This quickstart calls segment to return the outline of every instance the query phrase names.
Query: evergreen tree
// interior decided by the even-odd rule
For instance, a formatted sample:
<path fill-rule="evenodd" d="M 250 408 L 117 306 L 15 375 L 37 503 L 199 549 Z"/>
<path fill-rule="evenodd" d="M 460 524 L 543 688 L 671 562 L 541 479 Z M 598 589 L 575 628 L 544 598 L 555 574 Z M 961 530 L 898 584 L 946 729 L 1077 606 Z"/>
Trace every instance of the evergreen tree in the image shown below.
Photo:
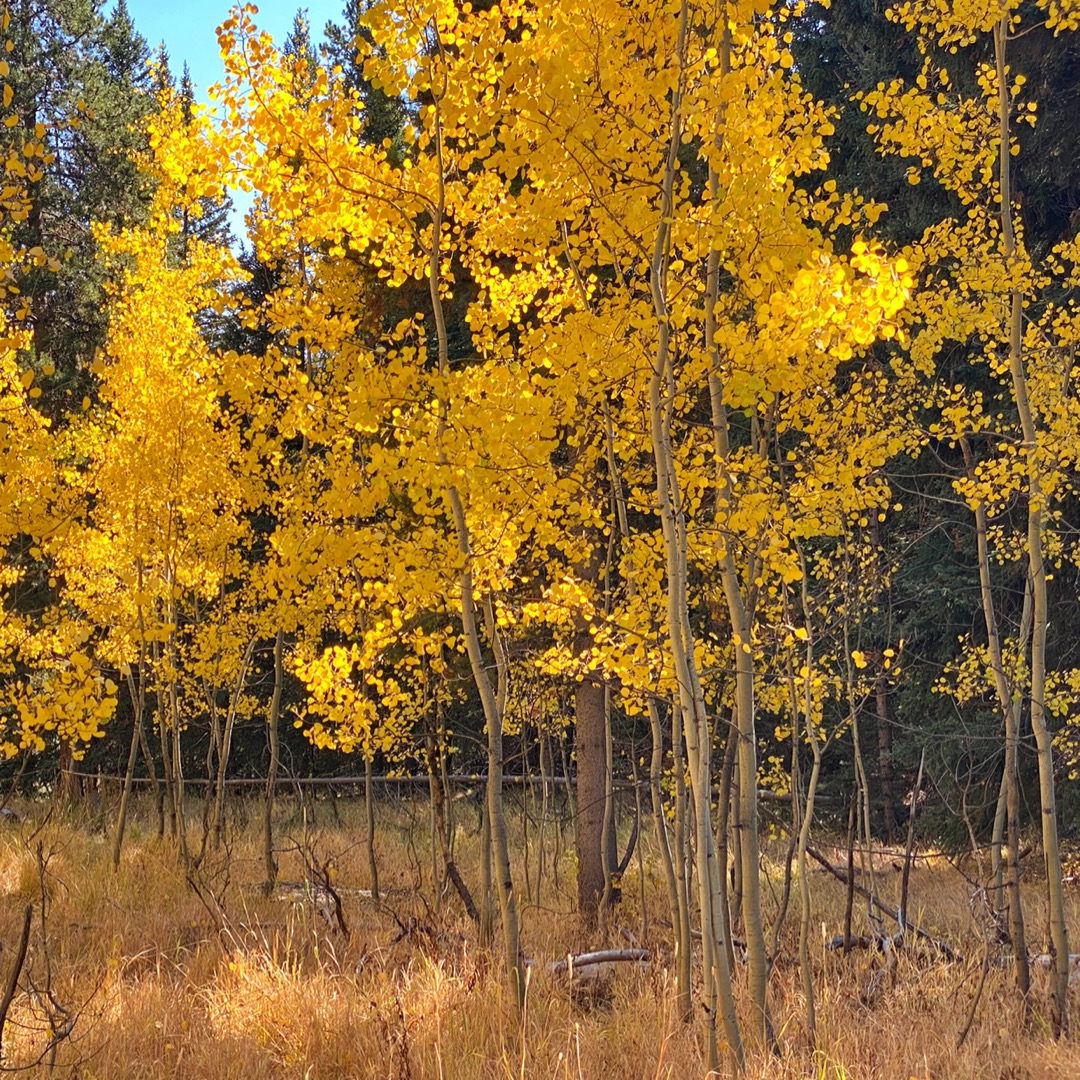
<path fill-rule="evenodd" d="M 356 44 L 359 38 L 370 45 L 372 40 L 370 33 L 361 23 L 361 19 L 371 5 L 371 0 L 346 0 L 341 23 L 328 22 L 324 32 L 326 38 L 325 53 L 330 66 L 340 66 L 345 87 L 358 93 L 364 105 L 364 140 L 372 144 L 380 144 L 390 138 L 395 154 L 403 154 L 401 135 L 407 120 L 407 107 L 400 98 L 388 95 L 376 88 L 364 75 L 362 61 L 358 62 Z"/>
<path fill-rule="evenodd" d="M 230 220 L 233 210 L 232 200 L 227 196 L 217 197 L 202 197 L 199 201 L 200 212 L 196 214 L 186 214 L 183 224 L 183 236 L 224 247 L 232 245 L 234 239 L 230 227 Z M 190 123 L 195 105 L 195 88 L 186 62 L 183 68 L 178 92 L 182 116 L 186 124 Z"/>
<path fill-rule="evenodd" d="M 146 42 L 135 29 L 124 0 L 119 0 L 111 15 L 104 16 L 95 0 L 19 0 L 11 9 L 13 111 L 28 136 L 43 128 L 47 154 L 45 175 L 32 192 L 33 210 L 22 228 L 27 246 L 39 246 L 61 261 L 60 271 L 34 270 L 19 283 L 29 299 L 37 361 L 49 360 L 59 369 L 50 399 L 65 385 L 75 391 L 79 371 L 85 368 L 103 339 L 105 324 L 101 269 L 90 225 L 95 220 L 117 225 L 143 220 L 150 195 L 150 180 L 140 171 L 136 158 L 145 145 L 141 122 L 154 108 Z"/>
<path fill-rule="evenodd" d="M 881 529 L 881 541 L 896 568 L 878 611 L 869 614 L 863 628 L 873 637 L 905 640 L 904 677 L 889 695 L 886 732 L 877 745 L 892 747 L 893 763 L 913 780 L 922 747 L 929 747 L 927 765 L 934 787 L 954 806 L 966 800 L 976 827 L 990 825 L 1000 770 L 999 717 L 992 707 L 957 709 L 951 699 L 938 692 L 943 671 L 960 656 L 959 639 L 969 632 L 982 641 L 980 602 L 970 583 L 977 579 L 974 521 L 965 508 L 957 508 L 951 480 L 965 471 L 960 449 L 930 438 L 915 461 L 893 461 L 889 470 L 895 489 L 903 494 L 904 510 Z M 917 243 L 930 225 L 964 213 L 926 169 L 917 185 L 908 182 L 909 159 L 879 153 L 868 127 L 874 120 L 858 107 L 857 96 L 898 78 L 914 83 L 923 61 L 916 34 L 886 15 L 888 5 L 872 0 L 848 0 L 830 5 L 812 4 L 796 23 L 793 49 L 802 82 L 812 94 L 838 110 L 828 174 L 841 190 L 857 189 L 889 207 L 879 223 L 880 233 L 900 244 Z M 1080 88 L 1080 48 L 1074 36 L 1034 25 L 1011 45 L 1011 63 L 1029 79 L 1024 92 L 1039 103 L 1036 125 L 1016 127 L 1020 146 L 1013 177 L 1029 247 L 1038 254 L 1080 229 L 1080 185 L 1074 165 L 1080 150 L 1080 131 L 1074 121 Z M 976 340 L 949 341 L 935 359 L 942 386 L 962 386 L 992 399 L 1002 392 L 979 359 L 982 349 Z M 1050 584 L 1056 634 L 1050 645 L 1051 663 L 1064 668 L 1074 662 L 1076 580 L 1066 569 Z M 954 84 L 977 97 L 977 65 L 993 60 L 989 43 L 978 40 L 950 51 L 924 42 Z M 1014 633 L 1021 619 L 1026 568 L 1006 563 L 994 569 L 1003 632 Z M 850 779 L 850 748 L 839 742 L 836 754 L 845 756 L 829 779 Z M 990 451 L 994 441 L 975 438 L 972 448 L 976 458 Z M 955 818 L 942 812 L 944 828 L 967 840 Z M 1018 525 L 1017 507 L 995 524 L 1010 529 Z M 932 407 L 921 417 L 928 426 L 938 418 Z M 1030 783 L 1034 763 L 1026 758 L 1021 762 Z M 1013 415 L 1007 394 L 1000 404 L 1003 415 Z"/>
<path fill-rule="evenodd" d="M 318 61 L 311 37 L 310 21 L 306 8 L 301 8 L 295 13 L 291 30 L 284 43 L 283 54 L 292 62 L 294 81 L 293 91 L 300 100 L 307 100 L 314 82 L 314 74 Z"/>

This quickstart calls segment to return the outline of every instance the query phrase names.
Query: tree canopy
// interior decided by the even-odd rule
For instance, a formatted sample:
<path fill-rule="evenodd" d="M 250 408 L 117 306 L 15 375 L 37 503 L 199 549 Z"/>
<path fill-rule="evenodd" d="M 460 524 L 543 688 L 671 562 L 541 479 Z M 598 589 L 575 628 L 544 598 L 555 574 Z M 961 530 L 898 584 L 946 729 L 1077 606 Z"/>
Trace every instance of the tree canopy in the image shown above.
<path fill-rule="evenodd" d="M 512 748 L 576 738 L 578 767 L 609 805 L 612 776 L 652 744 L 648 786 L 667 851 L 661 802 L 686 784 L 692 804 L 710 1063 L 772 1033 L 757 844 L 760 788 L 791 798 L 803 864 L 815 798 L 837 793 L 863 835 L 893 832 L 923 754 L 941 807 L 962 793 L 965 831 L 992 837 L 1000 888 L 1013 876 L 1021 790 L 1030 789 L 1040 814 L 1056 965 L 1054 1029 L 1066 1030 L 1067 960 L 1057 823 L 1080 764 L 1076 616 L 1080 191 L 1072 171 L 1079 4 L 913 0 L 892 7 L 700 0 L 350 0 L 319 46 L 302 12 L 280 49 L 259 28 L 254 7 L 234 8 L 217 31 L 227 74 L 206 104 L 147 50 L 122 1 L 107 18 L 89 0 L 35 0 L 9 9 L 2 242 L 0 525 L 4 547 L 0 749 L 8 757 L 60 747 L 132 778 L 139 762 L 163 787 L 185 860 L 184 775 L 214 784 L 219 835 L 226 773 L 278 774 L 281 741 L 327 768 L 354 753 L 371 769 L 435 771 L 433 749 L 485 761 L 492 870 L 511 985 L 525 992 L 501 791 Z M 740 1031 L 733 1006 L 727 860 L 737 868 L 755 1030 Z M 581 901 L 594 915 L 610 900 L 610 804 L 578 857 L 598 872 Z M 674 924 L 689 952 L 688 906 L 668 857 Z M 233 192 L 251 203 L 239 245 L 227 225 Z M 713 831 L 714 782 L 727 784 Z"/>

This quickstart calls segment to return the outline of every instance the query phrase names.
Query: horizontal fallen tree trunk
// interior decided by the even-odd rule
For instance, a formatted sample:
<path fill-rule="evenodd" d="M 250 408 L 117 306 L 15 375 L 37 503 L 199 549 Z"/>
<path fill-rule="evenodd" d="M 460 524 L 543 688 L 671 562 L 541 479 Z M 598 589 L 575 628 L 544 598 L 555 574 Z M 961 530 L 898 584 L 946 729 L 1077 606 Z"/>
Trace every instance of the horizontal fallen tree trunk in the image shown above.
<path fill-rule="evenodd" d="M 852 949 L 862 949 L 881 948 L 883 940 L 869 935 L 853 935 L 845 941 L 844 934 L 837 934 L 825 942 L 824 948 L 828 951 L 838 951 L 845 948 Z"/>
<path fill-rule="evenodd" d="M 899 908 L 894 908 L 882 902 L 868 889 L 864 889 L 858 881 L 851 881 L 850 887 L 867 901 L 879 910 L 882 915 L 887 915 L 902 930 L 912 932 L 920 940 L 934 947 L 945 959 L 963 962 L 963 957 L 953 949 L 909 920 Z M 823 867 L 843 885 L 849 885 L 847 867 L 841 869 L 827 860 L 823 854 L 807 845 L 807 853 L 813 861 Z M 761 814 L 776 824 L 784 824 L 765 807 L 761 807 Z"/>
<path fill-rule="evenodd" d="M 912 932 L 920 939 L 934 947 L 942 956 L 951 961 L 962 961 L 963 957 L 945 943 L 938 940 L 908 920 L 902 912 L 884 903 L 864 887 L 855 882 L 850 884 L 855 892 L 867 900 L 879 911 L 894 921 L 903 930 Z M 828 872 L 844 885 L 850 885 L 846 871 L 834 866 L 819 852 L 808 845 L 807 853 Z"/>
<path fill-rule="evenodd" d="M 599 965 L 627 962 L 640 964 L 648 962 L 651 957 L 649 949 L 612 949 L 574 955 L 570 954 L 565 958 L 545 964 L 545 971 L 554 974 L 568 973 L 572 979 L 575 972 Z M 533 966 L 533 961 L 527 961 L 527 966 Z"/>

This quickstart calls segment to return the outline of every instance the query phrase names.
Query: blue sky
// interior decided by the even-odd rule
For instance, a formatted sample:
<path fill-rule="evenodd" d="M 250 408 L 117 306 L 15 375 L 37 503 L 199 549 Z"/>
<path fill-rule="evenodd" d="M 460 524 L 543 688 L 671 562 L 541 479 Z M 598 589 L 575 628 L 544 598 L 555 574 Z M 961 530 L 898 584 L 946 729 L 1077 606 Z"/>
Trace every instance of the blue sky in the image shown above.
<path fill-rule="evenodd" d="M 205 100 L 205 90 L 221 78 L 223 69 L 218 53 L 215 29 L 228 16 L 230 0 L 127 0 L 128 8 L 137 30 L 145 38 L 152 50 L 161 40 L 165 43 L 174 75 L 178 76 L 187 61 L 200 100 Z M 260 5 L 255 21 L 260 28 L 269 32 L 278 44 L 285 40 L 297 8 L 306 8 L 316 42 L 321 39 L 322 29 L 328 20 L 339 21 L 345 0 L 268 0 Z M 109 0 L 106 11 L 114 4 Z"/>
<path fill-rule="evenodd" d="M 215 30 L 228 16 L 231 0 L 127 0 L 128 9 L 137 30 L 146 40 L 151 51 L 163 40 L 169 56 L 172 73 L 178 78 L 186 61 L 195 86 L 197 99 L 205 102 L 207 89 L 223 77 L 223 67 L 218 51 Z M 267 0 L 254 18 L 256 25 L 270 34 L 279 46 L 289 33 L 297 10 L 304 7 L 307 11 L 316 45 L 322 38 L 322 30 L 328 20 L 339 21 L 345 0 Z M 244 213 L 250 205 L 250 197 L 234 191 L 234 208 L 230 224 L 235 237 L 242 238 L 244 234 Z M 107 0 L 104 10 L 112 10 L 114 0 Z"/>

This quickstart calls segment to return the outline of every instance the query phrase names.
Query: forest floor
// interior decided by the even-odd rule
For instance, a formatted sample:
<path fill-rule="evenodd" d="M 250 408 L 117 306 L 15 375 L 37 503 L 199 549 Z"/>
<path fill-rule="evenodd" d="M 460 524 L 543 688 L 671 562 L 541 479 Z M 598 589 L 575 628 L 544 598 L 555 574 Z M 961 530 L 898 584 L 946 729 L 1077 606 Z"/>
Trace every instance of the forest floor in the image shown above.
<path fill-rule="evenodd" d="M 30 909 L 29 951 L 3 1029 L 2 1070 L 82 1078 L 381 1078 L 403 1080 L 543 1077 L 552 1080 L 702 1076 L 699 1025 L 677 1016 L 666 898 L 652 845 L 647 842 L 624 876 L 622 900 L 604 931 L 587 932 L 573 913 L 574 853 L 550 826 L 544 842 L 544 872 L 537 888 L 538 836 L 529 827 L 529 888 L 522 855 L 514 868 L 521 900 L 524 953 L 533 960 L 523 1021 L 508 1000 L 498 960 L 481 945 L 455 894 L 434 899 L 427 802 L 407 799 L 379 802 L 377 849 L 382 901 L 370 899 L 362 804 L 323 799 L 301 812 L 283 796 L 277 834 L 283 887 L 264 897 L 258 804 L 236 801 L 223 848 L 209 851 L 188 881 L 172 839 L 158 839 L 149 807 L 142 805 L 130 827 L 118 872 L 111 867 L 112 819 L 99 811 L 62 815 L 45 805 L 19 805 L 20 820 L 0 822 L 0 993 L 15 963 L 26 910 Z M 978 867 L 970 855 L 959 869 L 949 859 L 923 850 L 910 875 L 910 912 L 920 925 L 963 957 L 947 961 L 932 949 L 907 944 L 882 977 L 882 956 L 873 950 L 829 951 L 823 943 L 842 931 L 846 889 L 824 871 L 813 872 L 813 949 L 819 1024 L 817 1050 L 806 1040 L 797 957 L 797 893 L 781 928 L 769 994 L 780 1051 L 750 1050 L 747 1077 L 908 1080 L 1034 1080 L 1080 1076 L 1080 1040 L 1055 1043 L 1048 1034 L 1043 984 L 1035 974 L 1032 1021 L 1025 1031 L 1010 975 L 994 953 L 968 1038 L 956 1048 L 976 994 L 986 952 L 980 910 L 969 902 Z M 545 970 L 546 963 L 580 950 L 632 945 L 651 948 L 653 960 L 645 969 L 623 963 L 606 981 L 578 987 Z M 478 816 L 474 807 L 457 806 L 455 849 L 466 882 L 477 883 Z M 1025 887 L 1030 948 L 1039 952 L 1045 924 L 1036 853 L 1027 856 Z M 767 845 L 765 903 L 771 927 L 782 894 L 784 842 Z M 889 904 L 899 899 L 901 852 L 877 857 L 878 887 Z M 303 881 L 311 868 L 329 868 L 341 911 Z M 1080 942 L 1080 888 L 1073 886 L 1068 896 L 1071 936 Z M 741 968 L 736 987 L 744 1028 L 750 1029 Z M 514 811 L 514 851 L 525 852 L 521 813 Z M 868 932 L 864 903 L 855 898 L 855 932 Z M 192 817 L 189 842 L 197 850 L 202 824 Z M 839 865 L 845 854 L 817 843 Z M 1080 992 L 1071 1003 L 1080 1028 Z"/>

